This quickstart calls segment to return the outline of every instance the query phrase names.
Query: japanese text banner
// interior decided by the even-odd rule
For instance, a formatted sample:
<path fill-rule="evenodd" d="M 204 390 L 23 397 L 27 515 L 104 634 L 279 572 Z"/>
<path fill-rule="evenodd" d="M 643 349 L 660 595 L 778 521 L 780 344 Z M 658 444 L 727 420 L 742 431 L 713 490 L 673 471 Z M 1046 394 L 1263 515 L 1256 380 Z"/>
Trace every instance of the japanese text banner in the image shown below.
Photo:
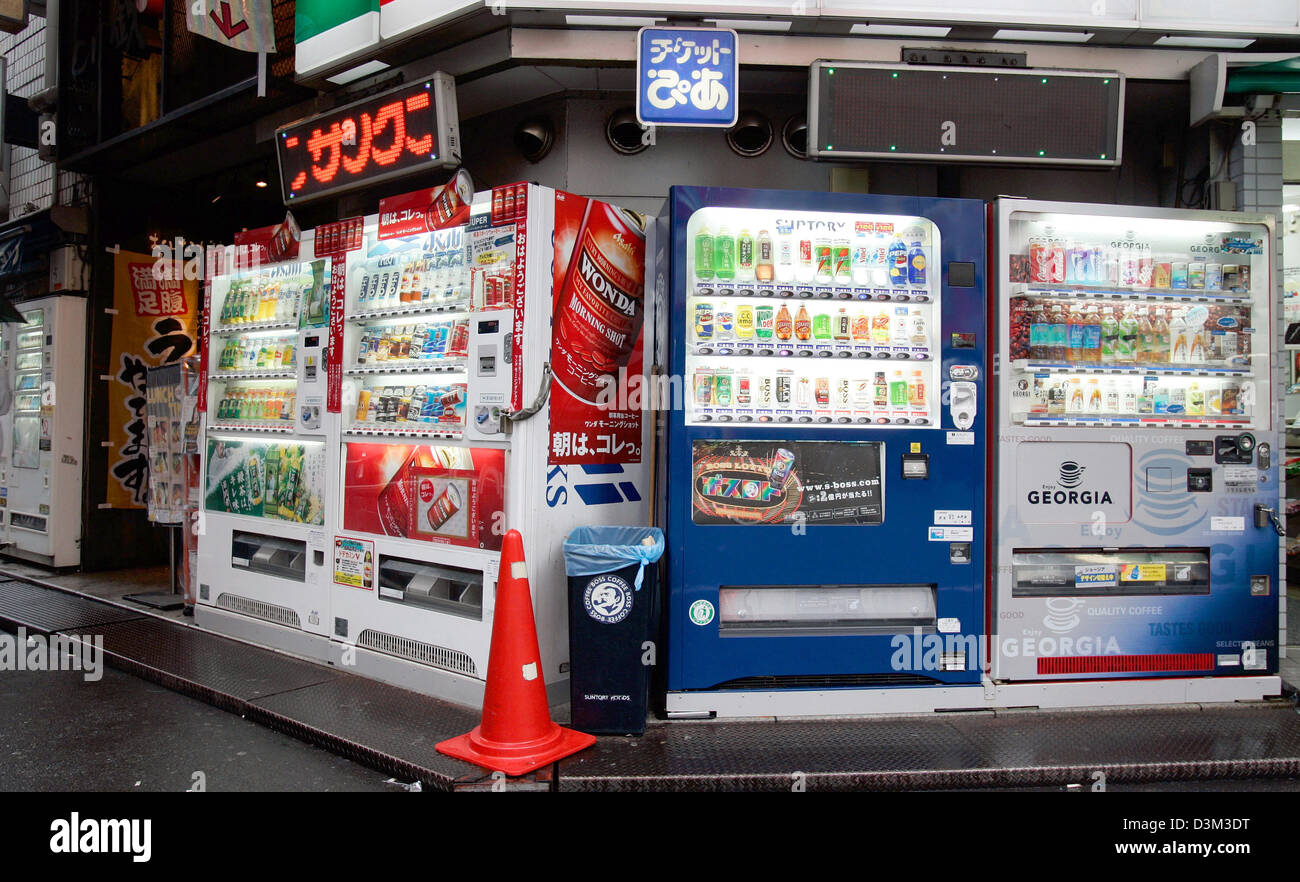
<path fill-rule="evenodd" d="M 106 503 L 114 508 L 145 508 L 148 496 L 148 443 L 146 427 L 146 374 L 149 367 L 176 363 L 195 350 L 199 292 L 197 281 L 155 277 L 155 265 L 167 267 L 148 255 L 122 251 L 114 257 L 114 308 L 110 361 L 108 440 L 109 446 Z"/>

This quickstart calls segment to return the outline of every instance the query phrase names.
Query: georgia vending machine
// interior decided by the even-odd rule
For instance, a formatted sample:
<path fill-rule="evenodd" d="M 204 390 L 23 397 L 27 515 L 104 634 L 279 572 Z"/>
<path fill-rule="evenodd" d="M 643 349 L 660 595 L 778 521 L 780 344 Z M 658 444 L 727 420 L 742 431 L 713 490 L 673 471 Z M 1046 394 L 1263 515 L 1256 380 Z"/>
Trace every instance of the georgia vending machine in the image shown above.
<path fill-rule="evenodd" d="M 11 385 L 11 406 L 0 425 L 0 483 L 1 553 L 57 568 L 78 566 L 81 562 L 82 510 L 83 409 L 85 382 L 86 299 L 77 296 L 57 295 L 16 304 L 24 321 L 3 326 L 3 356 L 7 361 L 7 380 Z"/>
<path fill-rule="evenodd" d="M 637 217 L 607 204 L 529 184 L 515 184 L 474 196 L 465 183 L 382 201 L 379 214 L 364 218 L 363 247 L 346 258 L 341 354 L 341 447 L 336 528 L 331 527 L 329 626 L 335 660 L 363 674 L 465 704 L 481 704 L 487 670 L 502 539 L 510 528 L 521 531 L 546 685 L 553 704 L 568 700 L 567 586 L 562 557 L 563 540 L 575 525 L 644 524 L 648 516 L 648 467 L 642 455 L 645 428 L 640 411 L 573 398 L 574 378 L 594 383 L 600 372 L 639 368 L 643 322 L 644 225 Z M 571 364 L 573 316 L 599 316 L 613 329 L 614 308 L 622 320 L 617 358 Z"/>
<path fill-rule="evenodd" d="M 681 382 L 682 406 L 670 410 L 662 453 L 662 521 L 667 533 L 668 714 L 673 717 L 890 712 L 949 706 L 980 685 L 984 608 L 985 402 L 985 209 L 979 201 L 674 186 L 656 229 L 656 302 L 670 347 L 658 358 Z"/>
<path fill-rule="evenodd" d="M 1279 544 L 1281 412 L 1274 357 L 1279 350 L 1272 259 L 1276 247 L 1273 218 L 1229 213 L 999 199 L 994 207 L 997 256 L 997 335 L 996 556 L 993 569 L 991 677 L 1000 684 L 1037 684 L 1020 704 L 1092 704 L 1256 698 L 1278 692 L 1279 615 L 1285 610 Z"/>
<path fill-rule="evenodd" d="M 337 469 L 339 417 L 327 411 L 325 358 L 331 279 L 331 259 L 312 257 L 313 237 L 307 234 L 297 258 L 276 263 L 237 267 L 234 248 L 227 248 L 226 272 L 211 277 L 206 352 L 206 409 L 201 487 L 203 501 L 199 528 L 197 622 L 200 626 L 311 657 L 326 659 L 331 623 L 328 616 L 329 548 L 327 538 L 337 518 L 333 492 Z"/>

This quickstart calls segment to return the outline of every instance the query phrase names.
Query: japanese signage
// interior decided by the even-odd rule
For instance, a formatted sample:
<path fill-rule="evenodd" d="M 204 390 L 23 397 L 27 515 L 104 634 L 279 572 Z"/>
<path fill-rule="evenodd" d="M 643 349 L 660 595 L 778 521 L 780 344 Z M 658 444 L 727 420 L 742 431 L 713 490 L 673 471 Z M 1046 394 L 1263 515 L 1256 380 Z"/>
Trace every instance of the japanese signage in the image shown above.
<path fill-rule="evenodd" d="M 155 279 L 155 260 L 149 255 L 120 251 L 114 259 L 114 307 L 110 362 L 113 377 L 109 389 L 109 441 L 107 503 L 114 508 L 145 508 L 148 496 L 147 389 L 146 379 L 148 368 L 176 363 L 194 350 L 197 333 L 198 284 L 196 280 Z"/>
<path fill-rule="evenodd" d="M 643 344 L 645 236 L 643 217 L 605 203 L 558 191 L 555 196 L 553 341 L 550 361 L 555 378 L 550 401 L 550 464 L 625 464 L 641 462 L 643 394 Z"/>
<path fill-rule="evenodd" d="M 373 541 L 341 536 L 335 538 L 334 557 L 334 584 L 366 590 L 374 590 L 374 545 Z"/>
<path fill-rule="evenodd" d="M 643 125 L 662 125 L 732 127 L 737 119 L 738 72 L 739 67 L 736 32 L 726 29 L 692 28 L 642 28 L 638 33 L 636 106 L 638 119 Z"/>
<path fill-rule="evenodd" d="M 375 443 L 350 443 L 346 444 L 343 526 L 350 531 L 492 550 L 499 550 L 504 532 L 504 450 L 498 449 Z"/>
<path fill-rule="evenodd" d="M 275 53 L 275 33 L 270 0 L 186 0 L 186 26 L 189 31 L 235 49 L 251 52 Z"/>
<path fill-rule="evenodd" d="M 210 511 L 289 521 L 313 525 L 323 524 L 326 480 L 324 443 L 287 443 L 210 437 L 207 446 L 207 475 L 205 508 Z"/>
<path fill-rule="evenodd" d="M 877 525 L 883 523 L 884 509 L 881 442 L 737 441 L 693 441 L 692 496 L 692 521 L 697 524 L 740 524 Z"/>
<path fill-rule="evenodd" d="M 343 374 L 344 310 L 345 284 L 341 282 L 330 286 L 328 315 L 329 341 L 326 364 L 327 376 L 327 411 L 334 413 L 341 413 L 341 395 Z M 314 245 L 316 255 L 330 256 L 332 278 L 342 280 L 347 279 L 347 252 L 360 249 L 363 243 L 363 218 L 358 217 L 321 225 L 317 228 Z"/>
<path fill-rule="evenodd" d="M 453 81 L 442 73 L 277 129 L 276 143 L 283 201 L 297 203 L 421 171 L 458 164 L 459 140 Z"/>
<path fill-rule="evenodd" d="M 468 223 L 473 193 L 473 187 L 469 174 L 461 168 L 445 185 L 380 199 L 378 239 L 400 238 Z"/>

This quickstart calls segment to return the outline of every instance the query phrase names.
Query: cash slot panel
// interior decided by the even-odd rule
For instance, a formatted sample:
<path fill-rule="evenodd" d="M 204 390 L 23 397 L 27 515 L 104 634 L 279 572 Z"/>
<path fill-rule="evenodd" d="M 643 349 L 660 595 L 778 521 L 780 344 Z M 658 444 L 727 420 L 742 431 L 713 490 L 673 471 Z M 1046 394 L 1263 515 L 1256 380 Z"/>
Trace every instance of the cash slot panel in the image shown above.
<path fill-rule="evenodd" d="M 413 604 L 478 620 L 482 620 L 483 575 L 481 571 L 447 565 L 381 555 L 378 569 L 379 597 L 386 600 Z"/>
<path fill-rule="evenodd" d="M 1013 549 L 1013 597 L 1058 597 L 1180 595 L 1210 594 L 1209 549 L 1151 549 L 1100 550 Z"/>
<path fill-rule="evenodd" d="M 305 541 L 241 531 L 235 531 L 232 535 L 232 552 L 231 563 L 234 568 L 299 582 L 305 582 L 307 551 Z"/>
<path fill-rule="evenodd" d="M 873 634 L 908 632 L 915 628 L 933 632 L 937 625 L 936 584 L 834 585 L 727 586 L 719 589 L 719 627 L 721 636 L 751 636 Z"/>

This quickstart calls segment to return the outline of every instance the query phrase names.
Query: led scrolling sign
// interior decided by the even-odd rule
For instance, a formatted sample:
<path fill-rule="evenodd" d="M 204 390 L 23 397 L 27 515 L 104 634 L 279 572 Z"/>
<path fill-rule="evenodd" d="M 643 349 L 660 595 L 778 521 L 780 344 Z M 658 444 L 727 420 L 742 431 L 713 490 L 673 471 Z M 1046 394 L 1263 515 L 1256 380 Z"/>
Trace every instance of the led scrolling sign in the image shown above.
<path fill-rule="evenodd" d="M 459 164 L 453 85 L 445 75 L 437 75 L 280 128 L 276 134 L 282 197 L 285 204 L 294 204 L 419 171 Z"/>

